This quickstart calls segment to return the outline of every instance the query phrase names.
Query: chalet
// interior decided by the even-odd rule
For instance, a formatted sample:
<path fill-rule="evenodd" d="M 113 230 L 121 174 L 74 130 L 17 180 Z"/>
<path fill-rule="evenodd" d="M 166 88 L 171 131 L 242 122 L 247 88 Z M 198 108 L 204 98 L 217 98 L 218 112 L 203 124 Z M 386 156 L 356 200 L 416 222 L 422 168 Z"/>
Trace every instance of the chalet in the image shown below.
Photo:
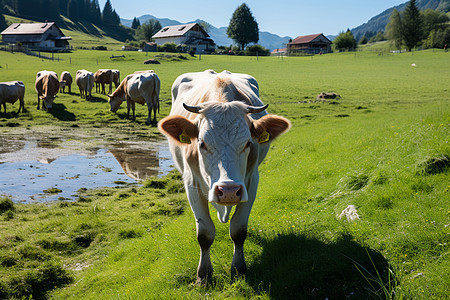
<path fill-rule="evenodd" d="M 321 33 L 322 34 L 315 34 L 311 35 L 301 36 L 289 41 L 287 45 L 287 50 L 288 54 L 303 53 L 310 54 L 331 53 L 331 46 L 332 42 L 325 36 Z"/>
<path fill-rule="evenodd" d="M 183 46 L 185 51 L 193 50 L 198 54 L 207 52 L 206 53 L 214 51 L 215 47 L 215 43 L 209 36 L 203 28 L 197 23 L 189 23 L 191 24 L 186 24 L 170 26 L 163 27 L 161 30 L 151 37 L 155 40 L 157 45 L 162 45 L 166 43 L 174 43 L 178 45 Z"/>
<path fill-rule="evenodd" d="M 14 23 L 1 32 L 3 43 L 12 44 L 17 44 L 19 43 L 23 46 L 31 50 L 48 51 L 68 49 L 70 37 L 66 37 L 54 22 L 47 22 L 45 23 Z"/>

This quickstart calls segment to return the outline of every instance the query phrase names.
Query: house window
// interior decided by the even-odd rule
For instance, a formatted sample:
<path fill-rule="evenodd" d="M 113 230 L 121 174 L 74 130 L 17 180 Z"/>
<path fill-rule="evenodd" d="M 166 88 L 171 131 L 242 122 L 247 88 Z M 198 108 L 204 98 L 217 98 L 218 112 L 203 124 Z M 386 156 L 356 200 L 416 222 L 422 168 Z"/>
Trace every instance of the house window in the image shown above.
<path fill-rule="evenodd" d="M 167 27 L 165 28 L 164 29 L 163 27 L 162 32 L 166 32 L 169 28 Z"/>
<path fill-rule="evenodd" d="M 183 26 L 177 30 L 181 31 L 184 30 L 186 27 L 187 26 Z"/>

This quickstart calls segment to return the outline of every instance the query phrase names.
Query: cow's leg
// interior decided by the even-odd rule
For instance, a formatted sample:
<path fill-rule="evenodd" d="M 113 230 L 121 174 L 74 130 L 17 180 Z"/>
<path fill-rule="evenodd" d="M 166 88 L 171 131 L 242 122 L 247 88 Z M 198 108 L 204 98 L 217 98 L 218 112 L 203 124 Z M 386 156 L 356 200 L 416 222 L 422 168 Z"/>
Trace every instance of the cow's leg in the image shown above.
<path fill-rule="evenodd" d="M 148 112 L 148 117 L 146 123 L 146 125 L 148 125 L 152 124 L 151 115 L 153 106 L 151 101 L 145 101 L 147 102 Z"/>
<path fill-rule="evenodd" d="M 128 98 L 126 101 L 127 101 L 127 119 L 131 118 L 130 117 L 130 114 L 131 102 Z"/>
<path fill-rule="evenodd" d="M 197 284 L 205 284 L 211 279 L 213 271 L 210 256 L 210 248 L 214 240 L 215 234 L 215 228 L 209 213 L 207 198 L 201 196 L 197 186 L 197 189 L 193 183 L 186 183 L 188 199 L 196 221 L 196 228 L 197 240 L 201 249 L 199 263 L 197 271 Z"/>
<path fill-rule="evenodd" d="M 25 111 L 24 104 L 24 100 L 23 98 L 19 98 L 19 104 L 20 104 L 18 112 L 19 114 L 22 110 L 23 113 Z M 5 108 L 5 113 L 6 111 L 6 106 Z"/>
<path fill-rule="evenodd" d="M 132 120 L 135 121 L 136 117 L 135 116 L 135 102 L 131 100 L 130 101 L 133 114 L 133 116 Z"/>
<path fill-rule="evenodd" d="M 106 94 L 105 89 L 105 83 L 101 83 L 102 90 L 102 94 Z"/>
<path fill-rule="evenodd" d="M 247 231 L 248 221 L 249 217 L 256 194 L 258 182 L 258 178 L 255 178 L 253 186 L 250 183 L 248 190 L 248 195 L 249 201 L 241 203 L 236 206 L 235 212 L 230 222 L 230 236 L 234 243 L 234 250 L 232 262 L 231 267 L 231 275 L 233 279 L 237 275 L 245 275 L 247 270 L 246 265 L 244 254 L 244 243 L 247 235 Z"/>
<path fill-rule="evenodd" d="M 71 94 L 71 85 L 68 85 L 68 93 Z"/>
<path fill-rule="evenodd" d="M 112 81 L 109 85 L 109 93 L 107 94 L 111 94 L 112 92 Z"/>
<path fill-rule="evenodd" d="M 40 98 L 38 94 L 38 99 L 37 110 L 41 109 L 40 108 Z"/>

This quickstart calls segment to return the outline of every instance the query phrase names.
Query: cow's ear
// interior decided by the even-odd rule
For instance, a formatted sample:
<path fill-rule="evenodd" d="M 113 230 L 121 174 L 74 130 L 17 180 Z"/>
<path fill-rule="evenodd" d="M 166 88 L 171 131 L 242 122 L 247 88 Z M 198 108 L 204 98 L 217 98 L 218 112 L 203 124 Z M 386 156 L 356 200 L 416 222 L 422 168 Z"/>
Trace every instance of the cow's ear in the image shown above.
<path fill-rule="evenodd" d="M 197 138 L 198 134 L 198 130 L 197 126 L 187 119 L 181 116 L 176 115 L 174 116 L 170 116 L 166 117 L 159 122 L 158 127 L 161 133 L 170 138 L 174 141 L 180 144 L 190 144 L 192 139 Z"/>
<path fill-rule="evenodd" d="M 259 119 L 252 122 L 252 126 L 251 131 L 252 136 L 257 139 L 258 143 L 262 144 L 263 143 L 269 142 L 276 138 L 285 132 L 290 129 L 291 125 L 290 121 L 283 117 L 275 115 L 266 115 Z"/>

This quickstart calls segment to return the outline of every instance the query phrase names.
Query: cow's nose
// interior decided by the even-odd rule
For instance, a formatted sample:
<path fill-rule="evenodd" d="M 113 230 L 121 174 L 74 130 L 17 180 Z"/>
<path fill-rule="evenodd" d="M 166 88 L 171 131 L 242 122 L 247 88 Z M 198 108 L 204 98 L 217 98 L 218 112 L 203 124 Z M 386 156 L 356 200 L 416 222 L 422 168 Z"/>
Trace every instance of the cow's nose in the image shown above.
<path fill-rule="evenodd" d="M 215 191 L 219 204 L 229 205 L 233 205 L 239 203 L 241 199 L 242 195 L 242 190 L 243 190 L 241 185 L 217 185 Z"/>

